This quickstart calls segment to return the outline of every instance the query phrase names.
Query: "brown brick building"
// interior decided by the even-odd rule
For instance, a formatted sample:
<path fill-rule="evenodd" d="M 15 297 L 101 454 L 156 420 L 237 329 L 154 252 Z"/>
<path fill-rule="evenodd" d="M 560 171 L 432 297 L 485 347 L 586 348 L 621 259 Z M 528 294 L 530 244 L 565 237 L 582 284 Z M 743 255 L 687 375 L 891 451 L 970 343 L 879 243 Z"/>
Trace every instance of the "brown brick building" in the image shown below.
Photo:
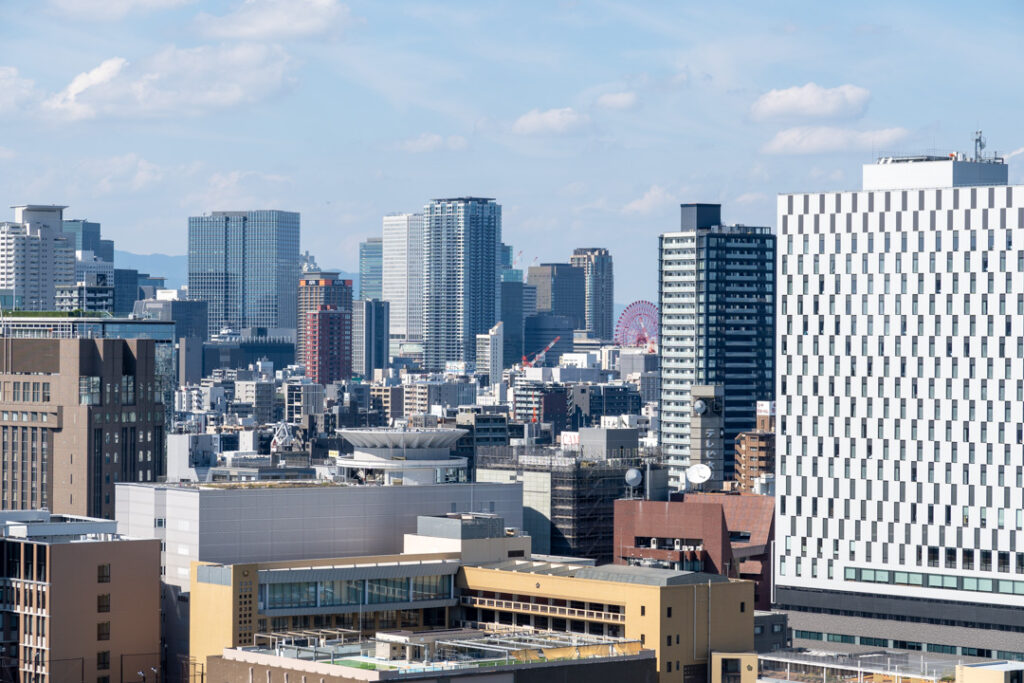
<path fill-rule="evenodd" d="M 163 459 L 164 408 L 155 377 L 155 341 L 143 339 L 0 339 L 0 505 L 4 509 L 48 509 L 58 513 L 114 518 L 114 484 L 119 481 L 156 481 Z"/>
<path fill-rule="evenodd" d="M 774 476 L 775 462 L 775 427 L 774 402 L 760 400 L 757 404 L 756 424 L 754 430 L 738 434 L 736 438 L 734 476 L 737 490 L 745 492 L 761 492 L 765 474 Z"/>
<path fill-rule="evenodd" d="M 614 563 L 711 573 L 751 580 L 755 585 L 754 601 L 757 609 L 770 609 L 772 576 L 771 547 L 774 537 L 774 497 L 735 493 L 687 493 L 682 500 L 669 502 L 637 500 L 617 500 L 615 506 Z"/>

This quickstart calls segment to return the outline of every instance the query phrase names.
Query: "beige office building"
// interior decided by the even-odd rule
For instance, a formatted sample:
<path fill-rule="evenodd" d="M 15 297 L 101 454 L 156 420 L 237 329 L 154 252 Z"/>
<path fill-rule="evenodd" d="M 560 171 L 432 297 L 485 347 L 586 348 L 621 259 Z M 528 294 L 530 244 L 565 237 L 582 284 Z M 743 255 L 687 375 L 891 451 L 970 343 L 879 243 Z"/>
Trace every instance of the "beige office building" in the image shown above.
<path fill-rule="evenodd" d="M 47 683 L 74 681 L 137 681 L 141 670 L 148 680 L 155 680 L 160 666 L 160 541 L 132 539 L 116 534 L 116 522 L 91 518 L 52 515 L 45 511 L 0 511 L 0 623 L 0 680 Z"/>

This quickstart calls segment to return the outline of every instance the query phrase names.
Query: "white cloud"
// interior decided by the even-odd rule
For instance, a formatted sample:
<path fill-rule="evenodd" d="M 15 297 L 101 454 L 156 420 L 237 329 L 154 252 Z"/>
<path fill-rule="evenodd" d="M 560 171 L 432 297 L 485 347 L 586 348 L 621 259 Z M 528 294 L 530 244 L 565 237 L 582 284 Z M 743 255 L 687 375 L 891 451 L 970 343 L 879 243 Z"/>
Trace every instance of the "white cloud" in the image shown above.
<path fill-rule="evenodd" d="M 272 40 L 323 34 L 339 27 L 349 15 L 349 8 L 335 0 L 245 0 L 232 11 L 222 16 L 215 16 L 201 12 L 196 19 L 201 31 L 209 36 L 218 38 L 257 40 L 268 39 Z"/>
<path fill-rule="evenodd" d="M 609 109 L 628 109 L 634 107 L 637 101 L 637 96 L 635 92 L 627 91 L 626 92 L 606 93 L 599 96 L 596 101 L 597 106 Z"/>
<path fill-rule="evenodd" d="M 0 159 L 11 159 L 15 157 L 16 153 L 12 150 L 8 148 L 0 146 Z"/>
<path fill-rule="evenodd" d="M 201 188 L 183 198 L 182 205 L 195 211 L 232 210 L 246 206 L 276 207 L 282 201 L 272 194 L 283 184 L 290 182 L 290 178 L 281 175 L 269 174 L 253 171 L 236 171 L 214 173 L 203 181 Z"/>
<path fill-rule="evenodd" d="M 457 151 L 466 149 L 468 142 L 464 137 L 456 135 L 451 135 L 446 138 L 436 133 L 423 133 L 420 136 L 400 142 L 397 146 L 400 150 L 412 153 L 421 153 L 434 151 L 442 149 L 447 149 Z"/>
<path fill-rule="evenodd" d="M 743 193 L 734 200 L 736 204 L 750 204 L 764 201 L 768 199 L 767 195 L 757 192 Z"/>
<path fill-rule="evenodd" d="M 189 4 L 195 0 L 50 0 L 52 8 L 63 14 L 79 18 L 102 21 L 117 20 L 132 12 L 164 9 Z"/>
<path fill-rule="evenodd" d="M 909 133 L 906 129 L 898 127 L 864 131 L 842 128 L 821 126 L 791 128 L 780 131 L 763 147 L 762 151 L 769 154 L 812 154 L 872 149 L 876 150 L 893 144 L 904 138 Z"/>
<path fill-rule="evenodd" d="M 108 59 L 94 69 L 76 76 L 64 90 L 44 102 L 46 109 L 64 118 L 81 119 L 104 115 L 122 117 L 194 116 L 208 111 L 257 102 L 281 91 L 290 83 L 290 58 L 282 48 L 272 45 L 240 44 L 223 46 L 206 46 L 184 49 L 171 46 L 140 62 L 130 65 L 122 58 Z"/>
<path fill-rule="evenodd" d="M 144 159 L 133 153 L 123 155 L 84 163 L 79 172 L 81 176 L 95 178 L 96 192 L 100 194 L 121 193 L 128 191 L 139 191 L 164 179 L 164 170 L 157 165 Z"/>
<path fill-rule="evenodd" d="M 676 202 L 675 197 L 663 187 L 659 185 L 653 185 L 645 192 L 643 196 L 628 203 L 623 207 L 622 212 L 629 214 L 648 214 Z"/>
<path fill-rule="evenodd" d="M 0 66 L 0 105 L 0 113 L 16 110 L 20 106 L 35 96 L 35 89 L 33 81 L 20 77 L 17 68 L 8 66 Z"/>
<path fill-rule="evenodd" d="M 95 110 L 92 105 L 78 101 L 78 97 L 92 88 L 106 84 L 114 80 L 128 63 L 124 58 L 116 57 L 106 60 L 92 70 L 76 75 L 64 90 L 49 98 L 43 103 L 45 108 L 59 112 L 71 119 L 89 118 L 95 115 Z"/>
<path fill-rule="evenodd" d="M 812 82 L 805 85 L 770 91 L 759 97 L 751 107 L 751 116 L 756 120 L 760 120 L 790 117 L 813 118 L 856 118 L 863 114 L 870 98 L 870 90 L 847 83 L 834 88 L 824 88 Z"/>
<path fill-rule="evenodd" d="M 534 109 L 520 116 L 514 123 L 512 127 L 513 132 L 522 135 L 551 134 L 558 134 L 565 133 L 577 128 L 587 122 L 587 116 L 579 113 L 570 107 L 551 109 L 544 111 Z"/>
<path fill-rule="evenodd" d="M 1003 159 L 1008 160 L 1017 156 L 1024 154 L 1024 146 L 1017 149 L 1005 155 Z"/>

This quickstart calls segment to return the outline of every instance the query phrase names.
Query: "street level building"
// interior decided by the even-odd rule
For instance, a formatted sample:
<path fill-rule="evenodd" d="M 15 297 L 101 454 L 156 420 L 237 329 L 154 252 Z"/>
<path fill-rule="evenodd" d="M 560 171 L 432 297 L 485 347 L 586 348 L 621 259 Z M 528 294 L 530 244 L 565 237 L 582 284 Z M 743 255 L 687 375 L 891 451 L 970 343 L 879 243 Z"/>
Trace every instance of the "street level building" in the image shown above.
<path fill-rule="evenodd" d="M 758 610 L 769 610 L 771 602 L 771 550 L 774 539 L 774 499 L 768 496 L 732 493 L 687 493 L 682 499 L 669 502 L 642 500 L 616 500 L 615 507 L 614 563 L 636 566 L 648 566 L 713 573 L 754 582 L 754 602 Z"/>

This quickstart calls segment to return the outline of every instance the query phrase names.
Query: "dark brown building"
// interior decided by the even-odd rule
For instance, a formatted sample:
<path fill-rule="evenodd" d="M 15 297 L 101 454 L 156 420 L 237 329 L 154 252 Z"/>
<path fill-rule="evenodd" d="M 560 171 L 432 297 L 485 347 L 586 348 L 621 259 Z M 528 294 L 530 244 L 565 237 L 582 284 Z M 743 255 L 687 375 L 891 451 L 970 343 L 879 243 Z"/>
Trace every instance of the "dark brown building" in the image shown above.
<path fill-rule="evenodd" d="M 119 481 L 156 481 L 164 455 L 163 442 L 164 408 L 155 377 L 155 341 L 143 339 L 6 339 L 0 339 L 0 503 L 3 509 L 49 509 L 56 513 L 108 518 L 114 517 L 114 485 Z"/>
<path fill-rule="evenodd" d="M 770 609 L 772 575 L 771 546 L 774 539 L 774 497 L 733 492 L 729 493 L 687 493 L 683 500 L 668 502 L 637 500 L 618 500 L 615 504 L 614 563 L 712 573 L 755 582 L 755 605 L 757 609 Z"/>
<path fill-rule="evenodd" d="M 737 490 L 745 492 L 763 492 L 764 475 L 774 475 L 775 463 L 775 427 L 774 402 L 760 400 L 757 404 L 756 424 L 754 430 L 738 434 L 736 438 L 734 476 Z"/>

